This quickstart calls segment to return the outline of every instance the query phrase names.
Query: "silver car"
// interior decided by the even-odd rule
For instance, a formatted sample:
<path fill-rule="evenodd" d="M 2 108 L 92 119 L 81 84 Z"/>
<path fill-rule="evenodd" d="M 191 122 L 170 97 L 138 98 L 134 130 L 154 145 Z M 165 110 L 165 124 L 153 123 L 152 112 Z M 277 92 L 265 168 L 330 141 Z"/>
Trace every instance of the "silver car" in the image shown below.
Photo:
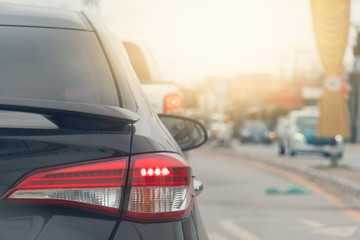
<path fill-rule="evenodd" d="M 319 153 L 325 156 L 334 156 L 341 158 L 343 154 L 344 146 L 344 141 L 342 136 L 338 135 L 333 138 L 317 138 L 317 130 L 319 115 L 319 111 L 315 110 L 301 110 L 299 111 L 291 111 L 287 116 L 286 120 L 282 120 L 282 124 L 278 125 L 278 133 L 279 153 L 284 155 L 286 151 L 289 155 L 293 156 L 299 153 Z"/>

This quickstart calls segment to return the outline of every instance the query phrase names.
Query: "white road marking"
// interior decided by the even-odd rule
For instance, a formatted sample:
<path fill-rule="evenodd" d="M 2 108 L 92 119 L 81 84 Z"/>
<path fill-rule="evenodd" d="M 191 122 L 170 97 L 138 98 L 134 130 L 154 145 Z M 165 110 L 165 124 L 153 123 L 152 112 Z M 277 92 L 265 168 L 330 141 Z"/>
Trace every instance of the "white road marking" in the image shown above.
<path fill-rule="evenodd" d="M 224 237 L 220 234 L 215 232 L 212 232 L 208 233 L 209 240 L 228 240 L 228 238 Z"/>
<path fill-rule="evenodd" d="M 358 227 L 356 226 L 349 226 L 347 227 L 331 227 L 318 229 L 311 231 L 314 233 L 330 236 L 343 238 L 347 238 L 353 236 L 353 235 L 358 229 Z"/>
<path fill-rule="evenodd" d="M 299 219 L 299 222 L 304 225 L 311 228 L 323 228 L 324 226 L 325 225 L 321 223 L 313 220 L 307 219 Z"/>
<path fill-rule="evenodd" d="M 220 226 L 236 237 L 242 240 L 260 240 L 262 239 L 247 230 L 236 224 L 231 220 L 223 220 L 221 221 L 220 222 Z"/>

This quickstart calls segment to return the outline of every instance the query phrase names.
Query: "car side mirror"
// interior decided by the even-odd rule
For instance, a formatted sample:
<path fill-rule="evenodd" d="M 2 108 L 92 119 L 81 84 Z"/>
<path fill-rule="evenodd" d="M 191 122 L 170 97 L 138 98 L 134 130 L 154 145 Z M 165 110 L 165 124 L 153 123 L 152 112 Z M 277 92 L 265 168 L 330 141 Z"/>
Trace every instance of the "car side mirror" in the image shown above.
<path fill-rule="evenodd" d="M 193 149 L 199 147 L 205 143 L 208 138 L 206 129 L 203 124 L 198 121 L 185 117 L 176 115 L 160 114 L 158 116 L 174 138 L 182 150 L 185 151 Z"/>

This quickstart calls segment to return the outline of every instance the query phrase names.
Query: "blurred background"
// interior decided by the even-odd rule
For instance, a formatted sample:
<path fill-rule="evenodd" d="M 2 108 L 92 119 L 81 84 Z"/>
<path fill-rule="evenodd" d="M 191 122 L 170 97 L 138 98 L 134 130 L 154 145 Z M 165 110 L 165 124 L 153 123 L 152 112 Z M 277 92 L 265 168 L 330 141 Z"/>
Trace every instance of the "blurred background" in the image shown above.
<path fill-rule="evenodd" d="M 234 136 L 238 135 L 238 130 L 245 119 L 260 119 L 266 121 L 270 129 L 274 128 L 279 117 L 286 115 L 288 111 L 309 106 L 317 106 L 322 94 L 323 71 L 316 45 L 313 28 L 310 1 L 266 0 L 247 1 L 243 0 L 151 0 L 52 0 L 12 0 L 10 2 L 49 6 L 88 11 L 99 17 L 115 34 L 119 39 L 136 42 L 149 52 L 158 69 L 160 81 L 173 82 L 182 88 L 191 89 L 195 92 L 195 99 L 189 104 L 185 102 L 185 110 L 187 115 L 209 122 L 221 119 L 232 122 Z M 357 93 L 353 79 L 359 78 L 353 48 L 356 44 L 360 23 L 360 0 L 351 0 L 350 19 L 351 23 L 344 61 L 345 70 L 344 75 L 345 83 L 343 90 L 350 114 L 356 114 L 350 98 Z M 351 141 L 360 141 L 354 132 Z M 355 126 L 358 118 L 349 117 Z"/>
<path fill-rule="evenodd" d="M 212 240 L 246 239 L 360 239 L 359 221 L 360 169 L 360 83 L 360 0 L 328 0 L 329 3 L 350 2 L 350 17 L 347 12 L 344 19 L 350 19 L 349 30 L 343 60 L 344 69 L 341 74 L 341 104 L 345 103 L 345 110 L 350 126 L 350 137 L 346 139 L 339 135 L 328 138 L 317 138 L 320 99 L 323 95 L 326 76 L 319 55 L 314 28 L 311 4 L 314 0 L 109 0 L 9 0 L 8 2 L 88 11 L 102 20 L 113 33 L 117 41 L 122 41 L 134 69 L 156 112 L 161 113 L 182 114 L 202 121 L 207 127 L 211 143 L 186 155 L 198 179 L 204 183 L 206 191 L 198 198 L 204 222 Z M 332 197 L 310 184 L 318 180 L 317 175 L 330 180 L 324 184 L 333 193 Z M 299 174 L 298 169 L 302 169 L 301 175 L 309 178 L 309 182 L 292 177 L 286 171 Z M 356 198 L 349 197 L 344 189 L 355 192 Z M 331 19 L 335 26 L 339 22 L 347 24 L 346 20 Z M 342 186 L 341 191 L 334 187 L 336 182 Z M 273 170 L 273 166 L 282 168 L 281 172 Z M 342 31 L 340 38 L 347 39 Z M 330 103 L 330 110 L 337 111 Z M 272 167 L 261 166 L 265 163 Z M 300 153 L 318 153 L 313 155 Z M 341 159 L 341 164 L 336 164 Z"/>

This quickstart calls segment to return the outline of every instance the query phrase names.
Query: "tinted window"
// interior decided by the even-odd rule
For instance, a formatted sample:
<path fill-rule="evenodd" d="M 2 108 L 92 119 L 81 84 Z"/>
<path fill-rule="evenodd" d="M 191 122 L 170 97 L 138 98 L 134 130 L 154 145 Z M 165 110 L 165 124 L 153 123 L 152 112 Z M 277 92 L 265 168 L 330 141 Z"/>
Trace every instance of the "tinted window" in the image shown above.
<path fill-rule="evenodd" d="M 0 97 L 24 98 L 74 102 L 119 106 L 119 101 L 111 72 L 101 47 L 94 32 L 57 29 L 15 27 L 0 27 Z"/>

